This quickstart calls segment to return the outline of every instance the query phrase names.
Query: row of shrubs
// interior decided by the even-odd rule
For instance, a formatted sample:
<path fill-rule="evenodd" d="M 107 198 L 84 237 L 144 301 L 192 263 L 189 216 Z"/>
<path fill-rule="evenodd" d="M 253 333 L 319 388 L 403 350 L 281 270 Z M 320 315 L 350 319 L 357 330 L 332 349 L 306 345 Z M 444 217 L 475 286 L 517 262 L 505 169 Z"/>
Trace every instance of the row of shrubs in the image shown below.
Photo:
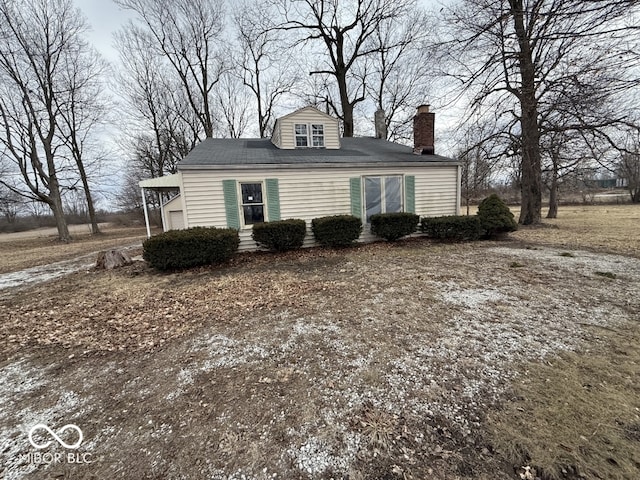
<path fill-rule="evenodd" d="M 284 251 L 298 248 L 302 246 L 306 233 L 306 224 L 304 220 L 294 219 L 256 224 L 253 227 L 252 237 L 258 245 L 269 250 L 278 251 Z M 317 218 L 312 220 L 312 229 L 315 239 L 320 245 L 332 247 L 344 247 L 352 244 L 360 237 L 363 227 L 361 220 L 353 215 L 339 215 Z M 420 220 L 419 216 L 411 213 L 390 213 L 374 215 L 370 218 L 372 234 L 389 241 L 394 241 L 417 231 L 418 224 Z"/>
<path fill-rule="evenodd" d="M 370 219 L 372 233 L 388 241 L 395 241 L 417 231 L 419 226 L 421 232 L 431 238 L 442 240 L 459 241 L 487 238 L 515 230 L 517 226 L 513 214 L 497 195 L 492 195 L 481 203 L 476 216 L 425 217 L 421 221 L 418 215 L 410 213 L 393 213 L 373 215 Z M 143 243 L 143 257 L 154 267 L 163 270 L 222 263 L 230 259 L 239 246 L 238 230 L 197 227 L 186 230 L 175 230 L 156 235 Z M 299 219 L 289 219 L 280 221 L 254 224 L 252 237 L 257 244 L 266 249 L 280 252 L 300 248 L 306 235 L 306 221 Z M 349 215 L 339 215 L 312 219 L 312 230 L 317 243 L 331 247 L 342 247 L 350 245 L 360 237 L 363 226 L 359 218 Z"/>
<path fill-rule="evenodd" d="M 454 241 L 477 240 L 481 238 L 491 238 L 515 230 L 517 226 L 514 216 L 500 198 L 494 194 L 484 200 L 479 206 L 477 216 L 460 216 L 426 217 L 421 220 L 418 215 L 410 213 L 393 213 L 373 215 L 370 219 L 372 234 L 389 241 L 394 241 L 416 232 L 419 226 L 421 232 L 434 239 Z M 258 245 L 270 250 L 283 251 L 299 248 L 302 246 L 306 233 L 306 224 L 304 220 L 291 219 L 275 222 L 263 223 L 254 225 L 252 237 Z M 333 247 L 348 246 L 358 239 L 362 231 L 362 223 L 359 218 L 349 215 L 341 215 L 318 218 L 312 221 L 312 231 L 317 242 L 322 245 Z"/>

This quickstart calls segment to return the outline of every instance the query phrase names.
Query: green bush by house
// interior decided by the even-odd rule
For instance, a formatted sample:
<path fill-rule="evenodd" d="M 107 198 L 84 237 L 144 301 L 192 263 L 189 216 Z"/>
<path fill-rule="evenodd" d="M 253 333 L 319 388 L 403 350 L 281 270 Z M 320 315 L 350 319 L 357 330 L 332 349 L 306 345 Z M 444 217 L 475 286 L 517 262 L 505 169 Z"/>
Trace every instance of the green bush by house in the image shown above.
<path fill-rule="evenodd" d="M 216 264 L 228 261 L 238 249 L 239 243 L 239 236 L 237 231 L 233 229 L 218 229 L 214 227 L 196 227 L 185 230 L 173 230 L 159 234 L 148 239 L 143 244 L 143 258 L 153 267 L 162 270 L 188 268 L 196 266 Z"/>
<path fill-rule="evenodd" d="M 476 216 L 456 215 L 454 216 L 428 217 L 422 218 L 420 227 L 422 233 L 426 234 L 428 237 L 440 240 L 461 241 L 469 241 L 477 240 L 482 237 L 483 231 L 480 219 Z"/>
<path fill-rule="evenodd" d="M 517 223 L 513 215 L 508 207 L 497 194 L 492 194 L 481 202 L 479 206 L 477 215 L 480 220 L 483 231 L 486 238 L 490 238 L 494 237 L 517 230 Z"/>
<path fill-rule="evenodd" d="M 402 212 L 400 213 L 388 213 L 372 215 L 370 219 L 371 223 L 371 229 L 372 233 L 379 237 L 383 238 L 388 241 L 393 241 L 417 231 L 418 224 L 420 220 L 418 215 L 411 213 Z"/>
<path fill-rule="evenodd" d="M 325 246 L 337 247 L 350 245 L 358 239 L 362 231 L 362 223 L 360 219 L 351 215 L 336 215 L 317 218 L 312 220 L 312 229 L 317 242 Z"/>
<path fill-rule="evenodd" d="M 268 249 L 280 252 L 300 248 L 303 244 L 306 233 L 306 221 L 298 219 L 289 219 L 277 221 L 253 224 L 252 238 L 258 245 Z"/>

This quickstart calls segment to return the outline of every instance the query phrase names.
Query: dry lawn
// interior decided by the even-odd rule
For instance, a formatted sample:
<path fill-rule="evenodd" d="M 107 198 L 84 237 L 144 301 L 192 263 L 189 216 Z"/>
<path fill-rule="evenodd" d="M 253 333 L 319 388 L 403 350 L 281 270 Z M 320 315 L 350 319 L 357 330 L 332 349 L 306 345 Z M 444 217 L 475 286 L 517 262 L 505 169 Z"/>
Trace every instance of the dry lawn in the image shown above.
<path fill-rule="evenodd" d="M 555 227 L 521 230 L 509 241 L 438 245 L 422 239 L 336 251 L 315 249 L 279 255 L 255 254 L 240 256 L 228 266 L 160 275 L 141 263 L 113 272 L 79 272 L 54 282 L 6 292 L 0 297 L 0 431 L 3 478 L 274 479 L 559 479 L 640 479 L 640 425 L 639 364 L 640 258 L 632 247 L 640 235 L 637 206 L 562 210 Z M 91 464 L 33 463 L 26 432 L 38 422 L 57 427 L 73 422 L 83 429 L 85 441 L 77 452 L 91 454 Z M 611 212 L 619 218 L 616 235 L 603 226 Z"/>
<path fill-rule="evenodd" d="M 0 274 L 25 269 L 36 266 L 70 259 L 93 252 L 135 244 L 140 244 L 146 237 L 145 227 L 113 227 L 105 226 L 102 234 L 93 236 L 88 233 L 83 229 L 79 229 L 74 232 L 72 241 L 66 244 L 58 241 L 53 229 L 47 229 L 44 235 L 38 230 L 30 232 L 21 232 L 17 234 L 0 234 L 0 248 L 2 252 L 0 259 Z"/>
<path fill-rule="evenodd" d="M 573 249 L 586 249 L 594 251 L 610 252 L 633 256 L 640 257 L 640 205 L 627 204 L 623 205 L 606 205 L 572 206 L 561 207 L 557 219 L 543 219 L 543 227 L 525 227 L 513 234 L 513 238 L 536 244 Z M 517 218 L 517 209 L 513 210 Z"/>

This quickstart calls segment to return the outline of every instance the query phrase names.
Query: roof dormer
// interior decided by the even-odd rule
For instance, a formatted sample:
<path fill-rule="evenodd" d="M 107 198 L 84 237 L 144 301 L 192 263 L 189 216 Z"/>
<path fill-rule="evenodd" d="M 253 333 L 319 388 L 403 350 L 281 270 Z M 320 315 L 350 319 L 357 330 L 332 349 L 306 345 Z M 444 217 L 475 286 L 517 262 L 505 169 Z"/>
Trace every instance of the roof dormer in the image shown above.
<path fill-rule="evenodd" d="M 281 117 L 276 120 L 271 140 L 274 145 L 281 149 L 305 149 L 309 148 L 326 149 L 340 149 L 339 130 L 339 123 L 337 119 L 313 107 L 309 106 L 300 109 Z"/>

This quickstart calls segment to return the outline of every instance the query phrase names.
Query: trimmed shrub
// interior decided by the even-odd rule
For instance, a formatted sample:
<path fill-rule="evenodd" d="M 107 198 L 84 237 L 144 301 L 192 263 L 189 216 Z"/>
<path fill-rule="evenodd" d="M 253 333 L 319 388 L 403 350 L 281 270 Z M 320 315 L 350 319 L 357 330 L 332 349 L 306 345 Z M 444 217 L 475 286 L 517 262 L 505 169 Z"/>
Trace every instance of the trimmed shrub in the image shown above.
<path fill-rule="evenodd" d="M 302 246 L 306 233 L 306 221 L 298 219 L 289 219 L 278 221 L 253 224 L 252 237 L 257 244 L 268 249 L 280 252 L 299 248 Z"/>
<path fill-rule="evenodd" d="M 461 241 L 477 240 L 482 236 L 483 232 L 480 220 L 477 216 L 456 215 L 454 216 L 426 217 L 421 220 L 421 232 L 432 238 L 440 240 Z"/>
<path fill-rule="evenodd" d="M 197 266 L 223 263 L 229 260 L 237 250 L 240 242 L 237 229 L 218 229 L 214 227 L 196 227 L 185 230 L 173 230 L 159 234 L 148 239 L 143 244 L 143 258 L 152 266 L 160 270 L 179 269 Z"/>
<path fill-rule="evenodd" d="M 324 246 L 337 247 L 346 246 L 350 245 L 358 239 L 362 231 L 362 221 L 357 217 L 350 215 L 336 215 L 316 218 L 312 220 L 312 229 L 317 242 Z"/>
<path fill-rule="evenodd" d="M 517 230 L 517 223 L 513 215 L 508 207 L 497 194 L 492 194 L 481 202 L 479 206 L 477 215 L 480 220 L 486 239 L 494 237 Z"/>
<path fill-rule="evenodd" d="M 388 213 L 372 215 L 370 219 L 371 223 L 371 229 L 372 233 L 388 241 L 393 241 L 417 231 L 418 224 L 420 220 L 418 215 L 411 213 L 400 212 L 402 213 Z"/>

